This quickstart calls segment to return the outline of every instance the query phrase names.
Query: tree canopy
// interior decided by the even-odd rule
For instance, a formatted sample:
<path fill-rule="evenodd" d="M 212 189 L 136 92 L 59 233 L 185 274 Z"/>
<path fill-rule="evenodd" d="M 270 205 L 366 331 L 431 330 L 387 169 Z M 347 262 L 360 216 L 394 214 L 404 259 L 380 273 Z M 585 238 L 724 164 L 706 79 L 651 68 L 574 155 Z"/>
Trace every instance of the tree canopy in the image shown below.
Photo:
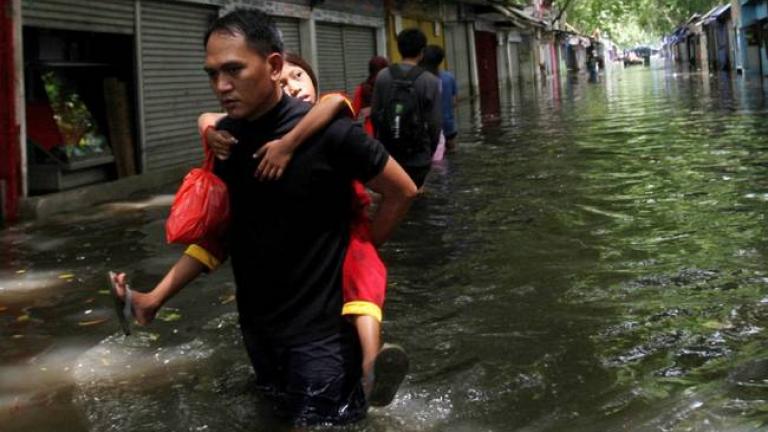
<path fill-rule="evenodd" d="M 566 10 L 565 15 L 567 22 L 584 34 L 592 34 L 596 29 L 621 46 L 628 47 L 640 44 L 657 43 L 662 36 L 669 33 L 679 24 L 695 13 L 704 14 L 718 4 L 724 4 L 729 0 L 554 0 L 554 6 Z"/>

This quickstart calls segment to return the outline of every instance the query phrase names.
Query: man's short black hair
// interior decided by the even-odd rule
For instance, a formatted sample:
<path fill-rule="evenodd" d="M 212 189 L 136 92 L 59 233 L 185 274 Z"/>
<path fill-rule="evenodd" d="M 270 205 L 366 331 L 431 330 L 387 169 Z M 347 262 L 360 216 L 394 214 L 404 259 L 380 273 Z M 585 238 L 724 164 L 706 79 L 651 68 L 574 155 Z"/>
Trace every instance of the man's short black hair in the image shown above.
<path fill-rule="evenodd" d="M 207 45 L 211 35 L 217 32 L 221 32 L 233 35 L 240 34 L 244 36 L 249 46 L 257 52 L 265 57 L 273 53 L 282 53 L 284 49 L 282 38 L 280 33 L 271 17 L 262 11 L 254 9 L 246 9 L 238 8 L 213 21 L 206 32 L 203 44 Z"/>
<path fill-rule="evenodd" d="M 397 37 L 397 44 L 400 55 L 404 58 L 415 58 L 423 51 L 427 44 L 427 39 L 424 33 L 419 28 L 410 28 L 401 31 Z"/>
<path fill-rule="evenodd" d="M 423 58 L 421 62 L 424 68 L 437 75 L 439 66 L 443 62 L 445 55 L 444 50 L 440 46 L 434 45 L 428 45 L 425 49 Z"/>

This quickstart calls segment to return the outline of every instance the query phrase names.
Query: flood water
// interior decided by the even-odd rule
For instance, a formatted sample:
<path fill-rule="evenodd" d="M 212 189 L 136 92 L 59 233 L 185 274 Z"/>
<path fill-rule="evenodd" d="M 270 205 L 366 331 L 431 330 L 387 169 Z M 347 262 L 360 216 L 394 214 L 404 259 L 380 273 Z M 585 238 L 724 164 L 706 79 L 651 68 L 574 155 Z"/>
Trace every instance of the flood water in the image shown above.
<path fill-rule="evenodd" d="M 371 411 L 367 420 L 344 431 L 748 431 L 768 429 L 768 232 L 768 91 L 758 82 L 639 68 L 618 72 L 596 84 L 576 76 L 540 87 L 503 91 L 498 114 L 467 103 L 462 104 L 460 148 L 434 169 L 425 197 L 415 204 L 405 224 L 381 253 L 391 269 L 383 338 L 402 344 L 411 354 L 412 370 L 392 406 Z M 0 431 L 277 431 L 251 386 L 253 378 L 237 329 L 231 274 L 228 268 L 200 279 L 170 302 L 157 321 L 128 338 L 120 336 L 103 276 L 107 269 L 127 270 L 136 289 L 150 289 L 178 256 L 181 249 L 164 245 L 162 230 L 169 196 L 160 195 L 101 207 L 39 223 L 18 225 L 0 233 Z"/>

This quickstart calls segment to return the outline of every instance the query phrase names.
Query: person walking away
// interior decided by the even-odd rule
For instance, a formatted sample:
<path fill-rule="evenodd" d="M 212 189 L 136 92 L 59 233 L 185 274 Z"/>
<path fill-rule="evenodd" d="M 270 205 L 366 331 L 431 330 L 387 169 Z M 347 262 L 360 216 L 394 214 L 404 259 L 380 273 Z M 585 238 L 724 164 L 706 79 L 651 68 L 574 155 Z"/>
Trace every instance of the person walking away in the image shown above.
<path fill-rule="evenodd" d="M 369 62 L 369 75 L 367 79 L 356 87 L 352 104 L 353 111 L 358 114 L 358 120 L 362 120 L 364 129 L 369 135 L 374 136 L 374 132 L 370 114 L 371 112 L 371 102 L 375 80 L 379 72 L 390 65 L 386 58 L 379 56 L 373 56 Z"/>
<path fill-rule="evenodd" d="M 402 62 L 390 66 L 379 73 L 375 82 L 371 106 L 371 116 L 376 138 L 380 140 L 392 157 L 397 160 L 421 191 L 431 166 L 432 158 L 439 141 L 442 118 L 440 99 L 439 80 L 417 65 L 422 60 L 427 40 L 423 32 L 415 28 L 402 30 L 397 37 L 398 50 L 402 58 Z"/>
<path fill-rule="evenodd" d="M 455 141 L 458 134 L 458 131 L 455 119 L 455 111 L 457 102 L 458 88 L 456 80 L 452 73 L 440 68 L 440 64 L 442 64 L 445 57 L 445 53 L 442 47 L 435 45 L 430 45 L 425 48 L 424 56 L 421 63 L 424 68 L 439 78 L 441 83 L 441 88 L 442 133 L 444 137 L 446 150 L 451 151 L 455 150 L 456 145 Z"/>

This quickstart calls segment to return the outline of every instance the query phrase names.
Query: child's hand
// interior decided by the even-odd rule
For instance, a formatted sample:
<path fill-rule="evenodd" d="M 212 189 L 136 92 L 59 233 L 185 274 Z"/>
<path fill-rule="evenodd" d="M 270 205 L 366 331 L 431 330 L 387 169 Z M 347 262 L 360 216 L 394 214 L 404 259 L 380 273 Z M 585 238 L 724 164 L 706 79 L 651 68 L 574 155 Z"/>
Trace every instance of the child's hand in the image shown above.
<path fill-rule="evenodd" d="M 228 132 L 216 130 L 212 128 L 208 128 L 205 133 L 207 142 L 217 158 L 224 160 L 228 159 L 230 155 L 230 147 L 235 144 L 239 141 Z"/>
<path fill-rule="evenodd" d="M 255 159 L 262 158 L 254 174 L 254 176 L 260 180 L 276 180 L 280 178 L 292 156 L 293 152 L 289 143 L 282 139 L 278 139 L 269 142 L 262 146 L 253 156 Z"/>

